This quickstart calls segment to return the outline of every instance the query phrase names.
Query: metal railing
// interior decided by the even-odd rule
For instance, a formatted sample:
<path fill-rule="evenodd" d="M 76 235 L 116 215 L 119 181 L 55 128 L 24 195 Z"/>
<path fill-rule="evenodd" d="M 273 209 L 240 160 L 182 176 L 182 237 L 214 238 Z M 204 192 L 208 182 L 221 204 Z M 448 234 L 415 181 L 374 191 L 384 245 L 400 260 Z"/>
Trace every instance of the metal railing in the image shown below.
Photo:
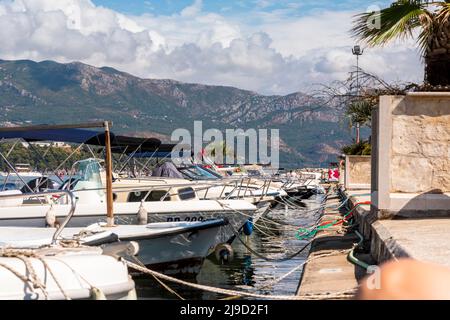
<path fill-rule="evenodd" d="M 297 188 L 308 186 L 300 178 L 288 179 L 282 182 L 278 181 L 282 185 L 273 186 L 275 180 L 271 177 L 229 177 L 218 180 L 186 180 L 186 182 L 172 182 L 170 178 L 158 177 L 150 177 L 128 178 L 119 178 L 118 180 L 123 182 L 130 181 L 137 181 L 142 185 L 130 186 L 113 186 L 113 193 L 138 192 L 146 192 L 141 201 L 145 201 L 153 190 L 163 191 L 167 191 L 160 197 L 160 201 L 164 201 L 168 197 L 186 194 L 179 189 L 190 187 L 194 190 L 198 199 L 203 200 L 212 199 L 216 200 L 243 199 L 249 197 L 263 199 L 268 196 L 274 196 L 274 193 L 269 193 L 271 187 L 277 190 L 286 190 L 292 188 Z M 77 190 L 73 192 L 102 191 L 106 189 L 101 187 L 95 188 Z M 217 191 L 213 196 L 211 190 L 214 188 L 222 188 L 220 192 Z M 146 184 L 146 182 L 154 182 L 154 184 Z M 190 190 L 185 193 L 191 193 Z M 203 195 L 200 191 L 204 191 Z"/>
<path fill-rule="evenodd" d="M 269 196 L 270 180 L 264 181 L 263 185 L 252 184 L 252 179 L 246 178 L 212 181 L 187 181 L 184 183 L 170 183 L 169 179 L 158 181 L 158 184 L 146 185 L 143 179 L 129 179 L 122 179 L 131 181 L 139 180 L 143 185 L 129 186 L 113 186 L 113 192 L 117 194 L 122 193 L 143 192 L 147 193 L 142 198 L 143 202 L 147 199 L 151 192 L 156 190 L 160 191 L 162 189 L 167 192 L 161 196 L 160 201 L 164 201 L 168 197 L 187 194 L 192 192 L 190 190 L 185 192 L 179 190 L 183 188 L 192 188 L 198 199 L 202 200 L 213 199 L 221 199 L 225 200 L 232 199 L 242 199 L 250 197 L 258 197 L 262 200 L 265 196 Z M 75 194 L 92 191 L 105 191 L 104 187 L 92 188 L 72 190 Z M 221 188 L 220 195 L 218 190 L 217 192 L 218 196 L 214 197 L 213 195 L 208 196 L 212 188 Z M 203 195 L 199 196 L 200 191 L 206 191 Z M 228 187 L 230 190 L 226 191 Z"/>

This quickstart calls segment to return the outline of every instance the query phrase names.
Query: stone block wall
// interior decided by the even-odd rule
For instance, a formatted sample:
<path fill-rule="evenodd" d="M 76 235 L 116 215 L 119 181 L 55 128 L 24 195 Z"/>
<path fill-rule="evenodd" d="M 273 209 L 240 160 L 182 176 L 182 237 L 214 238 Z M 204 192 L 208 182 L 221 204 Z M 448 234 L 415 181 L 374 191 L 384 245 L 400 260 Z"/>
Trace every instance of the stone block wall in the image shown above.
<path fill-rule="evenodd" d="M 445 99 L 438 97 L 424 97 L 420 96 L 409 96 L 399 101 L 392 110 L 392 158 L 390 192 L 439 192 L 450 192 L 450 99 Z"/>
<path fill-rule="evenodd" d="M 372 126 L 374 139 L 372 161 L 374 167 L 372 171 L 372 179 L 373 203 L 378 210 L 384 210 L 384 216 L 391 216 L 394 211 L 409 211 L 408 215 L 417 210 L 426 215 L 438 212 L 442 214 L 450 214 L 450 93 L 427 92 L 409 94 L 405 96 L 386 96 L 380 97 L 380 104 L 374 115 Z"/>
<path fill-rule="evenodd" d="M 371 183 L 371 156 L 362 156 L 346 155 L 345 165 L 346 169 L 345 174 L 345 188 L 349 190 L 362 189 L 370 189 Z"/>

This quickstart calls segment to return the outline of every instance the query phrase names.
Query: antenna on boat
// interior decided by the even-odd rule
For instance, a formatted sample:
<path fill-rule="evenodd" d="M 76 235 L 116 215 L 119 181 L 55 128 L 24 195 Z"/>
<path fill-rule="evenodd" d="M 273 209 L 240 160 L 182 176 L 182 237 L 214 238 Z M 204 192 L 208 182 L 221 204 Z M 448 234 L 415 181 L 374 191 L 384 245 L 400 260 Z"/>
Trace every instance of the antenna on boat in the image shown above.
<path fill-rule="evenodd" d="M 114 226 L 113 198 L 112 183 L 112 164 L 111 147 L 110 132 L 108 120 L 104 122 L 105 136 L 105 151 L 106 184 L 107 208 L 107 226 L 110 227 Z"/>

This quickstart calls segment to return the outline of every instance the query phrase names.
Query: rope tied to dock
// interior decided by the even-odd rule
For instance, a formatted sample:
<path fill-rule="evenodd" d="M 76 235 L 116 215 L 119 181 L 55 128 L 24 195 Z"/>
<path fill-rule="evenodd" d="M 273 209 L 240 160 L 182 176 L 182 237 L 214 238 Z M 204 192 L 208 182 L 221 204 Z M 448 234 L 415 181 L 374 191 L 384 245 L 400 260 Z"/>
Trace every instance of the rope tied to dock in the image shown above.
<path fill-rule="evenodd" d="M 233 297 L 246 297 L 259 299 L 280 300 L 312 300 L 335 299 L 339 299 L 352 297 L 356 292 L 357 288 L 353 288 L 333 293 L 328 293 L 310 294 L 302 296 L 288 295 L 268 295 L 251 292 L 219 288 L 210 286 L 193 283 L 178 279 L 150 269 L 144 266 L 140 263 L 138 264 L 122 258 L 122 261 L 129 267 L 142 273 L 150 275 L 154 277 L 179 284 L 200 290 Z M 327 256 L 330 256 L 349 252 L 349 249 L 336 251 L 315 256 L 303 262 L 281 277 L 261 287 L 255 289 L 260 290 L 273 285 L 281 281 L 294 272 L 301 268 L 307 263 L 313 260 Z"/>
<path fill-rule="evenodd" d="M 317 232 L 325 230 L 334 226 L 341 225 L 348 222 L 353 216 L 354 211 L 361 205 L 369 205 L 372 203 L 369 201 L 355 203 L 354 207 L 343 216 L 342 218 L 334 220 L 321 222 L 308 228 L 299 228 L 296 237 L 299 240 L 303 240 L 311 238 L 315 236 Z"/>
<path fill-rule="evenodd" d="M 236 238 L 240 241 L 242 245 L 252 253 L 258 257 L 266 261 L 275 262 L 282 262 L 291 260 L 297 256 L 301 253 L 307 248 L 308 248 L 312 241 L 309 241 L 302 247 L 296 252 L 284 258 L 279 259 L 269 258 L 259 253 L 246 244 L 241 238 L 239 234 L 234 228 L 232 225 L 228 225 L 228 226 L 232 231 Z"/>
<path fill-rule="evenodd" d="M 240 235 L 238 231 L 230 224 L 226 225 L 231 230 L 233 234 L 250 252 L 254 254 L 258 257 L 264 260 L 274 262 L 281 262 L 290 260 L 294 258 L 300 254 L 302 252 L 310 245 L 311 241 L 310 241 L 299 250 L 293 254 L 285 258 L 277 259 L 268 258 L 254 250 L 243 241 L 240 237 Z M 219 202 L 218 203 L 224 208 L 226 208 L 231 210 L 237 213 L 244 214 L 245 216 L 245 214 L 237 210 L 226 204 Z M 258 230 L 262 232 L 254 223 L 253 224 Z"/>

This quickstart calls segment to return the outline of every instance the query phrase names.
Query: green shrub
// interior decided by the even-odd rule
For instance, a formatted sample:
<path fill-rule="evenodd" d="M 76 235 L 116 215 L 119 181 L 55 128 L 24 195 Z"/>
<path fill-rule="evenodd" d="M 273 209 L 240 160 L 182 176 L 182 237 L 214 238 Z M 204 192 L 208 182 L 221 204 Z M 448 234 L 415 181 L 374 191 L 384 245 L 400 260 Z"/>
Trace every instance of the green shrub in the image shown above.
<path fill-rule="evenodd" d="M 342 152 L 347 155 L 371 155 L 371 144 L 367 141 L 361 141 L 360 143 L 356 143 L 351 145 L 344 146 L 342 149 Z"/>

